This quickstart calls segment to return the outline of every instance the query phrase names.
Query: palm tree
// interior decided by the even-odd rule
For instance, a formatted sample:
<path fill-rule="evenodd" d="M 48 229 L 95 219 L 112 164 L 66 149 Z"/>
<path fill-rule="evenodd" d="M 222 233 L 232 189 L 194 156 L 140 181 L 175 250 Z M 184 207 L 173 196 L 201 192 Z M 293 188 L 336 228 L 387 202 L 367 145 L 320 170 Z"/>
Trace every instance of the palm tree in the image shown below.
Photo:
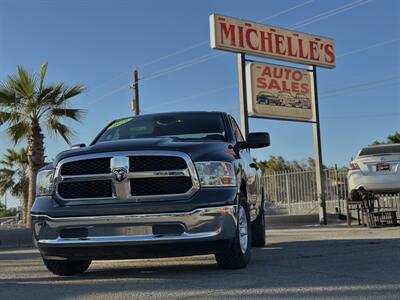
<path fill-rule="evenodd" d="M 30 216 L 30 209 L 33 203 L 35 197 L 36 183 L 36 176 L 39 170 L 44 164 L 44 137 L 42 128 L 46 128 L 49 134 L 59 135 L 69 144 L 73 132 L 69 127 L 62 123 L 62 119 L 71 119 L 77 121 L 81 121 L 83 114 L 83 110 L 69 108 L 68 103 L 71 98 L 80 94 L 84 91 L 84 87 L 79 85 L 74 85 L 69 87 L 63 82 L 50 85 L 45 85 L 44 81 L 47 69 L 47 63 L 42 65 L 40 75 L 32 74 L 22 67 L 18 66 L 16 75 L 9 75 L 4 81 L 0 83 L 0 125 L 8 125 L 7 133 L 16 144 L 23 140 L 27 142 L 27 152 L 29 168 L 29 188 L 27 226 L 30 227 L 31 223 Z"/>
<path fill-rule="evenodd" d="M 27 220 L 28 184 L 28 163 L 27 152 L 25 148 L 21 148 L 18 152 L 13 149 L 7 149 L 7 152 L 2 160 L 0 160 L 0 195 L 2 196 L 8 192 L 12 195 L 19 198 L 23 207 L 23 214 L 24 224 Z"/>

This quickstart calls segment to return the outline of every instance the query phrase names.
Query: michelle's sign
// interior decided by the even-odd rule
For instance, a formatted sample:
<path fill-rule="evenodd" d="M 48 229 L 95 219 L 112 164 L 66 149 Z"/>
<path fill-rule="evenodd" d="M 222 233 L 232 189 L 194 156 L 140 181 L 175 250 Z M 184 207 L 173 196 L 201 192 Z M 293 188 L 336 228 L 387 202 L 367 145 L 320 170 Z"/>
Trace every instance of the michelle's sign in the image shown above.
<path fill-rule="evenodd" d="M 210 16 L 210 39 L 212 48 L 227 51 L 243 53 L 256 56 L 281 60 L 310 65 L 314 65 L 329 68 L 334 68 L 336 64 L 335 55 L 335 45 L 333 39 L 308 34 L 256 23 L 229 17 L 214 14 Z"/>
<path fill-rule="evenodd" d="M 249 116 L 279 118 L 297 120 L 310 120 L 312 117 L 312 90 L 310 72 L 306 70 L 271 64 L 259 63 L 249 63 L 246 67 L 247 94 L 248 110 Z"/>

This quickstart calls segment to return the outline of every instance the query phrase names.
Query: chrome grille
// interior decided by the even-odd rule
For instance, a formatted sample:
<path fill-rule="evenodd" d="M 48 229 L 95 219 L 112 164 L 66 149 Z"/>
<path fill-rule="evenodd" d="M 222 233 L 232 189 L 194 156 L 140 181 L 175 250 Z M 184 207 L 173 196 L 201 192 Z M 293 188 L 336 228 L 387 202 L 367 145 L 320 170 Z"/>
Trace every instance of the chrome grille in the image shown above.
<path fill-rule="evenodd" d="M 186 153 L 171 151 L 143 151 L 125 152 L 117 152 L 85 155 L 67 158 L 60 161 L 56 170 L 56 195 L 62 200 L 73 204 L 110 203 L 132 201 L 142 201 L 178 199 L 186 199 L 192 196 L 199 188 L 199 183 L 193 163 Z"/>

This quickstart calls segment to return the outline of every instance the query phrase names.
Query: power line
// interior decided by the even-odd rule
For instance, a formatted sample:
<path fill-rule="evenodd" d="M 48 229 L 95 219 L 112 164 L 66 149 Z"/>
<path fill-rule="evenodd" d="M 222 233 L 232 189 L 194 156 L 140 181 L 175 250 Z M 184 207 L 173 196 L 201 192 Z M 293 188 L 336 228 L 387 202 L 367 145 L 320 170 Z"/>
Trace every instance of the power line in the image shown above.
<path fill-rule="evenodd" d="M 332 10 L 330 10 L 292 25 L 288 28 L 298 28 L 304 25 L 307 25 L 324 19 L 332 15 L 334 15 L 371 2 L 373 0 L 358 0 L 345 5 Z M 164 75 L 172 73 L 194 65 L 196 65 L 218 57 L 223 55 L 225 53 L 219 53 L 214 55 L 209 54 L 199 57 L 193 59 L 185 63 L 180 63 L 169 67 L 163 70 L 165 71 L 160 71 L 153 75 L 143 79 L 141 81 L 146 81 L 160 77 Z M 208 40 L 183 49 L 149 62 L 141 65 L 142 66 L 149 65 L 170 57 L 180 54 L 203 45 L 208 42 Z M 309 0 L 299 5 L 297 5 L 268 17 L 260 20 L 269 19 L 288 12 L 306 5 L 314 1 Z M 127 85 L 123 85 L 110 93 L 100 97 L 92 103 L 90 105 L 122 89 Z M 204 60 L 200 58 L 205 57 Z M 132 70 L 130 70 L 122 74 L 126 73 Z M 302 23 L 309 22 L 305 24 Z"/>
<path fill-rule="evenodd" d="M 372 0 L 358 0 L 353 2 L 337 8 L 325 12 L 297 23 L 288 28 L 299 28 L 305 25 L 307 25 L 324 19 L 337 14 L 371 2 Z M 314 1 L 310 0 L 303 3 L 304 4 L 297 5 L 288 9 L 266 18 L 262 19 L 261 21 L 277 16 L 308 4 Z M 148 80 L 162 76 L 182 69 L 203 62 L 202 61 L 180 68 L 179 68 L 170 71 L 166 71 L 165 73 L 157 75 L 158 76 L 148 78 Z M 213 58 L 217 58 L 223 54 L 213 56 Z M 303 22 L 307 22 L 304 25 Z M 209 59 L 203 60 L 208 61 Z M 175 66 L 172 66 L 171 69 Z"/>
<path fill-rule="evenodd" d="M 157 77 L 161 74 L 165 72 L 172 71 L 170 70 L 180 69 L 180 67 L 188 65 L 192 65 L 196 63 L 200 60 L 204 61 L 203 60 L 205 59 L 217 57 L 221 55 L 221 53 L 213 53 L 205 55 L 186 61 L 169 67 L 150 74 L 148 77 L 142 77 L 144 78 L 140 80 L 143 81 L 144 81 L 152 79 L 153 77 Z"/>
<path fill-rule="evenodd" d="M 314 0 L 310 0 L 305 2 L 294 6 L 282 11 L 265 18 L 259 20 L 256 22 L 262 22 L 279 16 L 285 14 L 298 8 L 302 7 L 311 3 L 315 1 Z"/>
<path fill-rule="evenodd" d="M 339 92 L 335 93 L 331 91 L 327 91 L 320 93 L 322 100 L 333 97 L 347 95 L 367 90 L 375 89 L 384 86 L 394 86 L 400 84 L 400 77 L 398 76 L 393 76 L 382 79 L 371 81 L 363 83 L 336 89 Z M 228 86 L 226 86 L 220 89 L 226 89 L 232 87 L 232 85 Z M 195 96 L 190 96 L 191 99 L 196 98 L 197 95 L 193 95 Z M 393 82 L 388 82 L 388 80 L 392 80 L 393 79 L 397 79 Z M 228 108 L 230 109 L 234 107 L 233 106 Z"/>
<path fill-rule="evenodd" d="M 142 79 L 141 81 L 143 82 L 157 78 L 161 76 L 175 72 L 204 62 L 214 59 L 226 53 L 216 53 L 218 54 L 213 54 L 213 55 L 207 58 L 196 60 L 192 63 L 186 64 L 184 64 L 179 67 L 173 67 L 169 68 L 164 72 L 157 73 L 156 75 Z"/>
<path fill-rule="evenodd" d="M 317 15 L 304 20 L 293 24 L 288 27 L 289 28 L 300 28 L 302 27 L 316 22 L 327 18 L 338 14 L 352 9 L 366 4 L 372 1 L 372 0 L 357 0 L 340 7 L 334 8 L 336 9 L 329 10 Z"/>
<path fill-rule="evenodd" d="M 202 46 L 206 44 L 210 44 L 208 39 L 203 41 L 183 49 L 177 51 L 166 55 L 148 62 L 140 65 L 137 67 L 142 67 L 150 65 L 166 59 L 186 52 L 191 50 Z M 304 6 L 309 4 L 315 0 L 309 0 L 297 5 L 296 5 L 284 10 L 264 18 L 258 20 L 257 22 L 260 22 L 271 19 L 276 17 L 287 13 L 296 9 Z"/>
<path fill-rule="evenodd" d="M 363 52 L 367 50 L 382 46 L 400 41 L 400 38 L 396 38 L 394 39 L 393 39 L 385 41 L 378 43 L 362 48 L 354 50 L 348 52 L 337 56 L 337 58 L 345 57 L 346 56 L 357 53 Z"/>
<path fill-rule="evenodd" d="M 339 92 L 343 92 L 354 89 L 366 87 L 376 84 L 383 83 L 387 83 L 388 81 L 395 80 L 399 80 L 400 78 L 400 76 L 388 76 L 390 77 L 386 77 L 379 79 L 363 83 L 340 88 L 340 89 L 329 90 L 321 93 L 322 96 L 327 95 L 335 94 Z"/>
<path fill-rule="evenodd" d="M 93 101 L 88 103 L 86 108 L 87 108 L 92 105 L 109 96 L 114 94 L 119 91 L 123 90 L 125 88 L 130 86 L 126 84 L 123 85 L 97 98 Z"/>
<path fill-rule="evenodd" d="M 381 117 L 400 116 L 400 113 L 387 113 L 385 114 L 370 114 L 352 115 L 333 116 L 321 116 L 321 118 L 326 119 L 334 119 L 351 118 L 372 118 L 376 117 L 380 118 Z"/>
<path fill-rule="evenodd" d="M 205 40 L 203 41 L 193 45 L 166 55 L 147 62 L 139 65 L 136 67 L 143 67 L 151 65 L 164 60 L 171 57 L 184 53 L 202 46 L 209 43 L 209 40 Z M 260 22 L 277 17 L 278 16 L 285 14 L 298 8 L 305 6 L 314 1 L 315 0 L 308 0 L 303 3 L 296 5 L 272 15 L 265 18 L 259 20 L 258 22 Z M 92 91 L 98 89 L 98 88 L 107 84 L 128 73 L 133 71 L 133 68 L 117 75 L 113 78 L 96 86 L 92 89 Z"/>
<path fill-rule="evenodd" d="M 158 62 L 174 56 L 187 52 L 191 50 L 199 47 L 209 43 L 209 40 L 207 40 L 193 45 L 189 47 L 185 48 L 169 54 L 158 58 L 143 64 L 138 65 L 138 67 L 143 67 L 151 65 Z"/>
<path fill-rule="evenodd" d="M 339 96 L 343 96 L 352 94 L 358 92 L 359 92 L 376 89 L 377 88 L 389 86 L 395 86 L 400 84 L 400 81 L 398 80 L 394 82 L 381 83 L 372 85 L 367 87 L 361 88 L 356 88 L 352 90 L 346 91 L 348 92 L 343 92 L 339 91 L 339 92 L 325 95 L 324 94 L 322 99 L 331 98 Z"/>
<path fill-rule="evenodd" d="M 147 110 L 158 107 L 167 105 L 174 104 L 186 101 L 192 99 L 204 96 L 206 96 L 217 93 L 224 90 L 231 88 L 235 86 L 236 85 L 233 84 L 226 86 L 211 90 L 210 90 L 196 94 L 183 97 L 170 101 L 165 102 L 165 103 L 154 105 L 147 108 Z"/>

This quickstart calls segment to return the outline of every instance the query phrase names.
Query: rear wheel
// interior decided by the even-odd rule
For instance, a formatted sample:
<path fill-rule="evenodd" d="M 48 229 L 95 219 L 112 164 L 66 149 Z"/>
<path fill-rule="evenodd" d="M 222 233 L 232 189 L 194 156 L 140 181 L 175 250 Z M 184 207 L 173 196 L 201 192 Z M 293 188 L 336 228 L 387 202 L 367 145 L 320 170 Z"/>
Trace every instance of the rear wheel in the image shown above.
<path fill-rule="evenodd" d="M 265 230 L 266 230 L 265 220 L 264 201 L 262 201 L 260 210 L 258 215 L 255 221 L 253 221 L 252 226 L 252 246 L 257 247 L 261 247 L 265 246 L 266 240 Z"/>
<path fill-rule="evenodd" d="M 91 263 L 91 260 L 51 260 L 43 258 L 43 261 L 45 265 L 49 271 L 56 275 L 63 276 L 68 276 L 80 274 L 86 271 L 89 267 Z"/>
<path fill-rule="evenodd" d="M 240 196 L 241 201 L 238 210 L 238 222 L 237 226 L 236 235 L 232 241 L 229 248 L 226 252 L 217 254 L 215 256 L 217 263 L 221 268 L 232 269 L 244 268 L 249 263 L 251 256 L 251 227 L 249 213 L 246 203 L 246 197 L 242 192 Z"/>
<path fill-rule="evenodd" d="M 353 201 L 360 201 L 362 200 L 360 196 L 360 192 L 357 190 L 353 190 L 355 189 L 351 190 L 350 195 L 350 200 Z"/>

